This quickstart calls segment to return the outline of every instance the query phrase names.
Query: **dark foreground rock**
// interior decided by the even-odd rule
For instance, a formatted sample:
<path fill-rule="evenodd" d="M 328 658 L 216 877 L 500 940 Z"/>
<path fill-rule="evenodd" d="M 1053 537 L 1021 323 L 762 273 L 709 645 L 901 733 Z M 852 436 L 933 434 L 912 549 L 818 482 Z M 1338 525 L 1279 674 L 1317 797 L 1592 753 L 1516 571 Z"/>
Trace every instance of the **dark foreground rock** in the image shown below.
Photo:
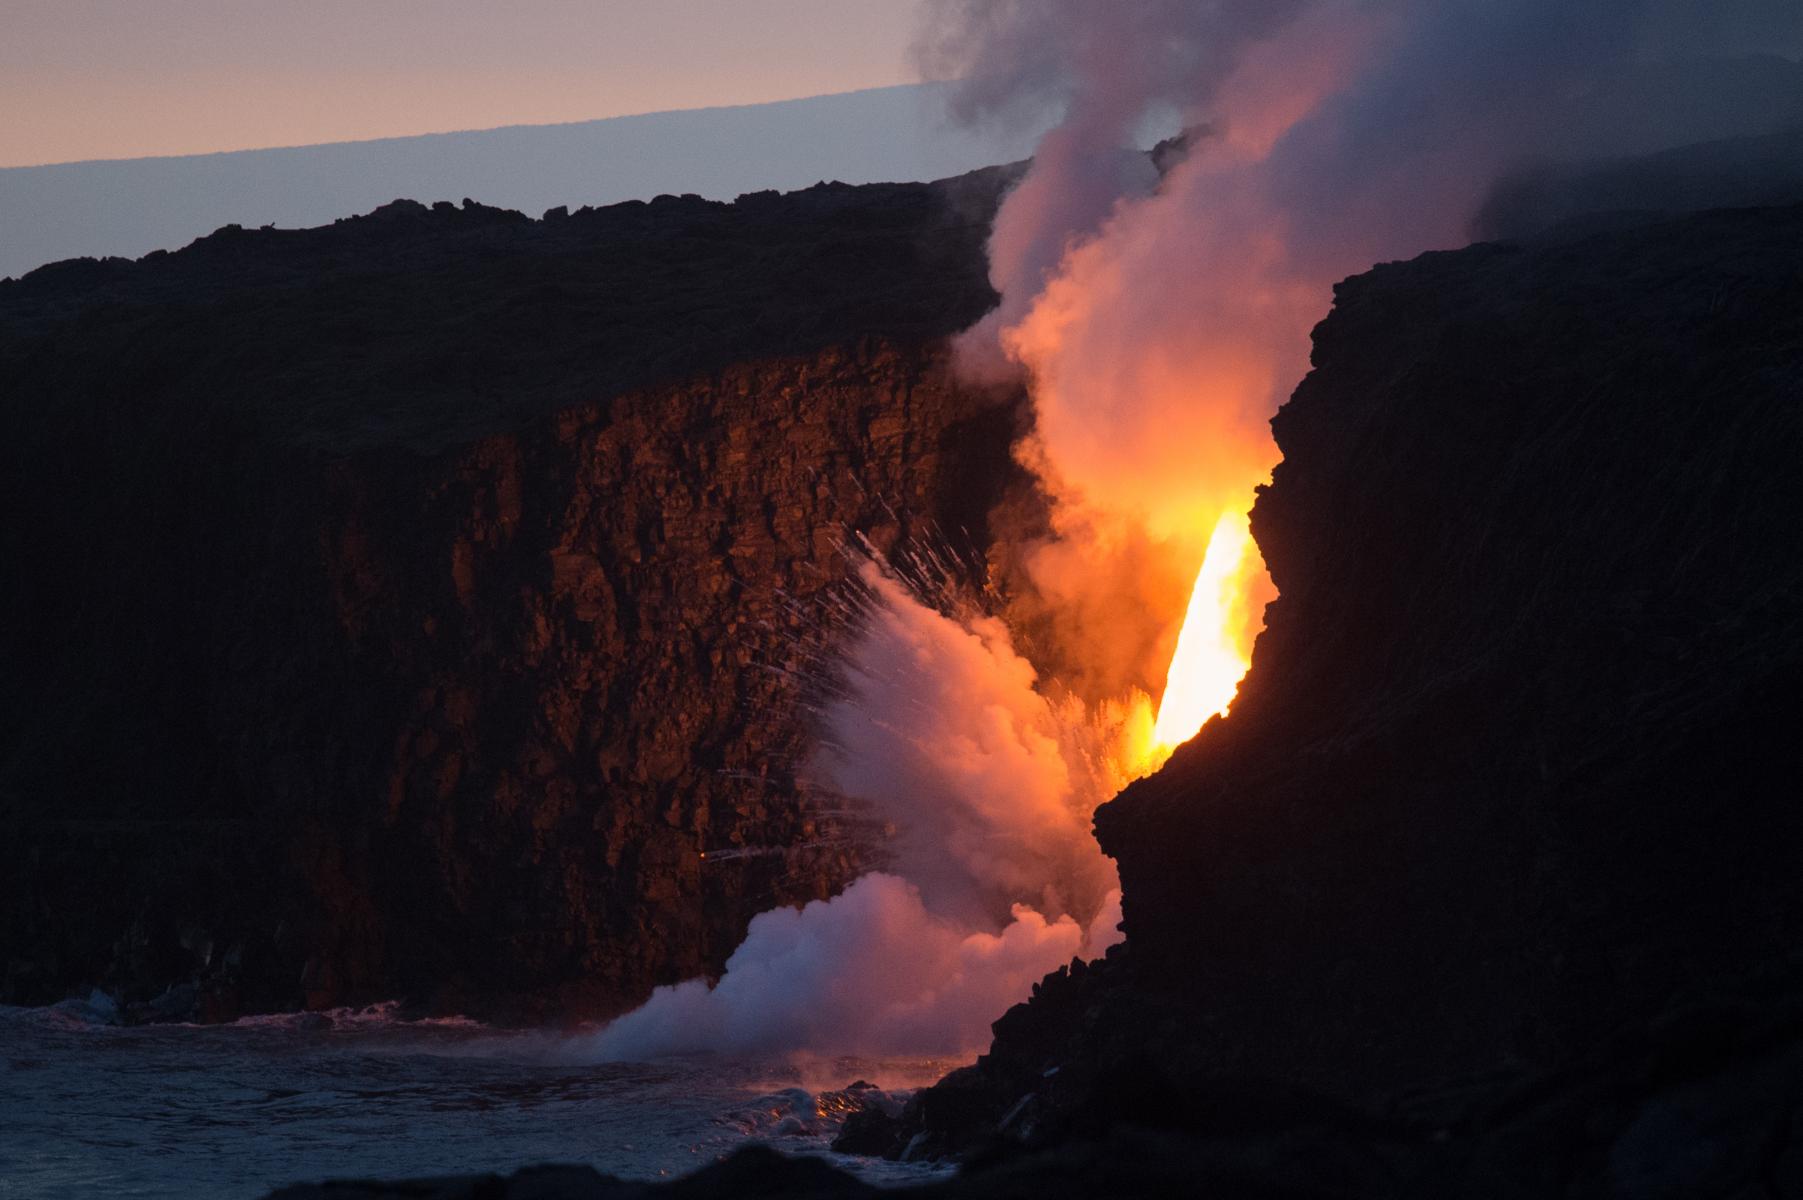
<path fill-rule="evenodd" d="M 1494 244 L 1382 267 L 1345 283 L 1315 337 L 1314 369 L 1273 423 L 1284 457 L 1252 520 L 1279 593 L 1234 711 L 1098 814 L 1097 835 L 1121 866 L 1132 955 L 1143 980 L 1186 997 L 1204 1058 L 1353 1097 L 1521 1063 L 1561 1062 L 1699 984 L 1740 975 L 1803 945 L 1802 743 L 1791 735 L 1803 673 L 1803 472 L 1803 207 L 1717 212 L 1533 251 Z"/>
<path fill-rule="evenodd" d="M 997 1023 L 991 1053 L 917 1098 L 888 1134 L 890 1155 L 980 1154 L 998 1142 L 1028 1149 L 1096 1135 L 1119 1120 L 1170 1124 L 1192 1135 L 1296 1095 L 1393 1123 L 1435 1095 L 1471 1103 L 1470 1169 L 1526 1182 L 1497 1194 L 1565 1195 L 1562 1172 L 1588 1172 L 1596 1195 L 1785 1195 L 1774 1181 L 1661 1185 L 1682 1161 L 1775 1172 L 1795 1189 L 1796 1006 L 1758 998 L 1761 979 L 1803 944 L 1803 745 L 1795 735 L 1803 677 L 1803 471 L 1803 207 L 1721 211 L 1530 248 L 1490 244 L 1383 266 L 1343 284 L 1315 337 L 1314 369 L 1273 424 L 1285 456 L 1252 521 L 1280 593 L 1233 711 L 1098 813 L 1097 834 L 1122 871 L 1127 941 L 1099 965 L 1061 971 Z M 1514 1079 L 1508 1100 L 1472 1082 Z"/>
<path fill-rule="evenodd" d="M 855 530 L 881 549 L 936 529 L 980 552 L 987 511 L 1010 476 L 1017 396 L 970 393 L 947 382 L 944 340 L 992 304 L 980 249 L 1005 171 L 937 184 L 819 188 L 722 204 L 675 197 L 534 219 L 479 206 L 397 204 L 314 231 L 224 230 L 172 255 L 57 264 L 0 287 L 0 1005 L 44 1003 L 100 985 L 130 1018 L 172 1019 L 404 999 L 426 1009 L 508 1017 L 604 1015 L 639 1001 L 654 985 L 718 969 L 756 911 L 830 894 L 862 867 L 861 833 L 797 786 L 796 676 L 819 597 L 847 573 L 841 542 Z"/>

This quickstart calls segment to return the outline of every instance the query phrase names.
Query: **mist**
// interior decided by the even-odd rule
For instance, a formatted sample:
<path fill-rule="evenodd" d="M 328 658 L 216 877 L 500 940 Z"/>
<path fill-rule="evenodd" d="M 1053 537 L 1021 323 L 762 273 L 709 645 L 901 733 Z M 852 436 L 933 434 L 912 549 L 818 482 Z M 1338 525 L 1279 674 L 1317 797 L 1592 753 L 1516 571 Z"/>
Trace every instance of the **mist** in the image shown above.
<path fill-rule="evenodd" d="M 1146 703 L 1094 713 L 1074 699 L 1052 702 L 1000 622 L 976 612 L 948 617 L 880 566 L 867 562 L 862 571 L 864 604 L 820 715 L 821 747 L 807 770 L 818 783 L 869 809 L 895 829 L 886 870 L 865 875 L 835 898 L 757 915 L 715 985 L 699 979 L 660 989 L 641 1008 L 569 1048 L 577 1058 L 612 1061 L 705 1051 L 747 1054 L 927 1055 L 976 1053 L 987 1043 L 989 1024 L 1047 974 L 1075 957 L 1099 955 L 1119 939 L 1119 888 L 1113 867 L 1090 835 L 1090 815 L 1128 779 L 1116 763 L 1150 735 Z"/>

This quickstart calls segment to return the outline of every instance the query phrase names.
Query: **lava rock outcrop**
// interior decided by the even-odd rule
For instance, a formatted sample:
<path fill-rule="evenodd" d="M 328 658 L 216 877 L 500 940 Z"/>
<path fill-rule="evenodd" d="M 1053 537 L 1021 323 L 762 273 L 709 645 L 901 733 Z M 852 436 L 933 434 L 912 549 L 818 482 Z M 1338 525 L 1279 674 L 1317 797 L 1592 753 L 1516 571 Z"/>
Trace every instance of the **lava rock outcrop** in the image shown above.
<path fill-rule="evenodd" d="M 1647 1018 L 1681 989 L 1751 969 L 1796 947 L 1803 932 L 1803 811 L 1789 797 L 1803 758 L 1786 728 L 1803 668 L 1803 563 L 1790 544 L 1803 510 L 1803 239 L 1803 208 L 1722 212 L 1531 251 L 1493 244 L 1383 267 L 1344 283 L 1315 337 L 1314 368 L 1272 424 L 1284 458 L 1253 511 L 1253 527 L 1279 592 L 1233 713 L 1097 815 L 1098 838 L 1119 861 L 1139 969 L 1188 989 L 1224 1037 L 1208 1056 L 1354 1094 L 1575 1054 L 1621 1023 Z"/>
<path fill-rule="evenodd" d="M 140 1017 L 175 1018 L 404 998 L 429 1008 L 504 1017 L 611 1013 L 641 1000 L 653 985 L 718 969 L 756 911 L 831 894 L 862 867 L 858 832 L 817 811 L 797 784 L 796 669 L 854 532 L 883 549 L 934 528 L 981 549 L 986 514 L 1009 477 L 1019 395 L 962 390 L 947 381 L 945 339 L 992 305 L 981 248 L 1006 170 L 929 185 L 827 186 L 718 204 L 687 196 L 530 218 L 480 206 L 397 204 L 314 231 L 225 229 L 171 255 L 58 264 L 0 284 L 0 377 L 7 465 L 0 483 L 0 897 L 0 1003 L 37 1004 L 100 985 Z"/>
<path fill-rule="evenodd" d="M 1803 473 L 1803 206 L 1708 212 L 1594 236 L 1430 254 L 1346 280 L 1315 336 L 1313 369 L 1273 422 L 1284 459 L 1253 510 L 1253 529 L 1280 592 L 1232 711 L 1097 813 L 1098 836 L 1121 870 L 1127 940 L 1101 963 L 1058 973 L 996 1024 L 992 1053 L 920 1097 L 891 1132 L 890 1154 L 975 1153 L 992 1140 L 1046 1146 L 1128 1123 L 1205 1133 L 1233 1127 L 1272 1095 L 1391 1119 L 1447 1101 L 1496 1112 L 1548 1071 L 1590 1097 L 1565 1115 L 1585 1155 L 1618 1155 L 1629 1173 L 1658 1149 L 1657 1123 L 1687 1153 L 1732 1159 L 1711 1130 L 1718 1117 L 1749 1145 L 1788 1145 L 1800 1075 L 1794 1050 L 1750 1052 L 1735 1030 L 1777 1021 L 1761 983 L 1803 940 L 1803 809 L 1794 800 L 1803 757 L 1792 729 L 1803 679 Z M 1681 1029 L 1694 1011 L 1732 1012 L 1674 1056 L 1694 1076 L 1741 1069 L 1772 1074 L 1752 1109 L 1674 1098 L 1632 1146 L 1611 1150 L 1603 1133 L 1665 1069 L 1632 1070 L 1619 1092 L 1581 1067 L 1626 1030 Z M 1538 1184 L 1497 1194 L 1555 1194 L 1597 1162 L 1541 1146 Z M 1656 1171 L 1635 1194 L 1719 1194 L 1664 1186 Z"/>

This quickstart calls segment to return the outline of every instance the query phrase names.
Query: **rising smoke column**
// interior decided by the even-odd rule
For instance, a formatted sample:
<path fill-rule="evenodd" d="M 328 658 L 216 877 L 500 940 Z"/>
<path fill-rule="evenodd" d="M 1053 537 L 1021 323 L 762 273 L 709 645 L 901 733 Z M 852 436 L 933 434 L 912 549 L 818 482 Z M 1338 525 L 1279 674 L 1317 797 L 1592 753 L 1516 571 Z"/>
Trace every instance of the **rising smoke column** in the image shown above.
<path fill-rule="evenodd" d="M 992 353 L 999 332 L 1017 323 L 1075 236 L 1092 234 L 1122 197 L 1150 192 L 1157 173 L 1146 156 L 1128 151 L 1129 140 L 1156 104 L 1189 110 L 1204 101 L 1231 67 L 1243 43 L 1284 25 L 1307 0 L 1219 0 L 1217 24 L 1197 22 L 1194 0 L 1150 0 L 1121 4 L 1076 0 L 982 0 L 974 3 L 936 1 L 925 5 L 925 30 L 914 51 L 925 75 L 962 81 L 951 99 L 952 117 L 970 124 L 1004 120 L 1059 104 L 1066 115 L 1037 145 L 1032 168 L 997 216 L 989 247 L 990 277 L 1003 302 L 966 339 L 967 366 L 988 371 L 998 364 Z"/>
<path fill-rule="evenodd" d="M 963 80 L 961 111 L 980 120 L 1047 93 L 1065 101 L 1067 115 L 997 217 L 990 266 L 1003 306 L 967 340 L 965 360 L 989 374 L 999 354 L 1028 375 L 1036 427 L 1021 453 L 1053 499 L 1053 537 L 1022 555 L 1037 601 L 1079 632 L 1060 643 L 1066 673 L 1101 669 L 1081 660 L 1090 646 L 1120 662 L 1123 648 L 1093 635 L 1096 626 L 1133 627 L 1136 603 L 1162 635 L 1140 643 L 1141 681 L 1157 688 L 1185 607 L 1185 592 L 1122 593 L 1119 579 L 1144 580 L 1147 552 L 1181 563 L 1177 578 L 1193 579 L 1210 533 L 1229 509 L 1243 512 L 1277 460 L 1267 421 L 1307 369 L 1308 330 L 1327 311 L 1333 282 L 1376 262 L 1460 244 L 1497 181 L 1526 164 L 1649 151 L 1706 138 L 1768 131 L 1797 115 L 1797 105 L 1722 86 L 1736 70 L 1707 56 L 1801 44 L 1803 7 L 1788 0 L 1667 3 L 1634 0 L 1307 0 L 1269 4 L 1206 0 L 1126 0 L 1105 4 L 937 0 L 919 55 L 926 67 Z M 1111 187 L 1124 132 L 1162 105 L 1201 134 L 1154 191 Z M 1680 69 L 1663 62 L 1677 52 L 1694 60 Z"/>
<path fill-rule="evenodd" d="M 1150 705 L 1133 684 L 1161 687 L 1187 610 L 1220 626 L 1194 657 L 1230 674 L 1242 668 L 1268 588 L 1244 562 L 1197 571 L 1225 528 L 1240 537 L 1247 504 L 1276 461 L 1266 422 L 1307 368 L 1308 330 L 1327 310 L 1333 281 L 1377 261 L 1459 243 L 1495 184 L 1523 164 L 1651 150 L 1803 120 L 1797 97 L 1708 98 L 1733 65 L 1658 66 L 1660 58 L 1803 44 L 1803 4 L 1536 0 L 949 0 L 932 5 L 922 62 L 965 80 L 960 107 L 968 119 L 996 119 L 1018 100 L 1062 99 L 1067 114 L 998 215 L 990 263 L 1003 305 L 964 341 L 972 370 L 1022 369 L 1031 385 L 1036 429 L 1019 450 L 1053 502 L 1052 536 L 1019 548 L 1035 617 L 1056 630 L 1056 679 L 1020 655 L 1000 620 L 939 612 L 873 567 L 866 576 L 873 608 L 846 645 L 845 689 L 822 715 L 821 777 L 889 816 L 899 830 L 891 872 L 865 876 L 834 900 L 759 915 L 716 986 L 697 980 L 667 989 L 590 1041 L 582 1053 L 611 1059 L 677 1052 L 963 1053 L 982 1047 L 989 1022 L 1048 969 L 1108 942 L 1119 915 L 1112 868 L 1089 837 L 1088 814 L 1132 774 L 1153 764 Z M 1204 133 L 1158 183 L 1121 147 L 1158 105 Z"/>

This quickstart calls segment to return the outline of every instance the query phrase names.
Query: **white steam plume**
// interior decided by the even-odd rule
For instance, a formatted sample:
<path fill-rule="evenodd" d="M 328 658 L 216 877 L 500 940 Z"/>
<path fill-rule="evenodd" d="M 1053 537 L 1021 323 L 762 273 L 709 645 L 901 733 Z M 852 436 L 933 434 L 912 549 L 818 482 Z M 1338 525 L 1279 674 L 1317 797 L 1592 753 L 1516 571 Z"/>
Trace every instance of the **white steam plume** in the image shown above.
<path fill-rule="evenodd" d="M 997 933 L 970 929 L 931 915 L 914 885 L 888 873 L 865 874 L 832 900 L 812 902 L 800 910 L 780 908 L 756 916 L 716 985 L 697 979 L 657 990 L 645 1005 L 601 1030 L 581 1052 L 585 1057 L 608 1062 L 704 1051 L 757 1056 L 801 1052 L 869 1056 L 965 1054 L 982 1047 L 994 1018 L 1027 995 L 1032 984 L 1079 953 L 1083 930 L 1067 915 L 1052 922 L 1022 905 Z"/>
<path fill-rule="evenodd" d="M 923 605 L 889 576 L 870 566 L 864 576 L 875 602 L 850 656 L 844 697 L 828 705 L 823 715 L 824 743 L 814 768 L 834 790 L 873 803 L 896 827 L 893 869 L 919 886 L 929 909 L 971 927 L 999 920 L 1015 903 L 1088 921 L 1116 883 L 1114 870 L 1089 833 L 1092 812 L 1125 782 L 1111 765 L 1108 741 L 1119 734 L 1128 713 L 1100 723 L 1075 699 L 1056 704 L 1038 691 L 1034 668 L 1014 651 L 1008 630 L 993 617 L 973 616 L 957 622 Z"/>
<path fill-rule="evenodd" d="M 1121 547 L 1148 537 L 1193 575 L 1204 536 L 1225 507 L 1246 505 L 1277 459 L 1267 421 L 1307 368 L 1308 330 L 1327 310 L 1332 282 L 1378 261 L 1461 244 L 1491 189 L 1522 165 L 1632 153 L 1803 123 L 1803 89 L 1795 63 L 1756 72 L 1716 56 L 1748 48 L 1794 53 L 1803 42 L 1803 5 L 1790 0 L 1659 3 L 1643 0 L 1317 0 L 1272 4 L 1171 0 L 1052 4 L 942 0 L 923 42 L 922 59 L 964 68 L 964 112 L 976 119 L 1005 109 L 1013 96 L 1061 96 L 1068 114 L 997 217 L 991 272 L 1005 299 L 995 319 L 972 332 L 1028 372 L 1037 426 L 1022 455 L 1054 496 L 1055 550 L 1026 554 L 1029 577 L 1048 602 L 1071 612 L 1120 603 Z M 1174 106 L 1201 135 L 1153 193 L 1112 187 L 1123 132 L 1158 105 Z M 1143 603 L 1165 626 L 1181 617 L 1182 595 L 1148 594 Z M 1073 209 L 1044 198 L 1084 196 Z"/>
<path fill-rule="evenodd" d="M 845 674 L 822 715 L 824 742 L 812 769 L 828 786 L 871 805 L 896 829 L 890 871 L 863 876 L 836 898 L 756 916 L 716 985 L 697 979 L 657 990 L 649 1002 L 576 1048 L 580 1056 L 616 1061 L 695 1051 L 880 1055 L 973 1053 L 987 1044 L 989 1024 L 1047 974 L 1079 954 L 1096 955 L 1118 940 L 1119 894 L 1112 865 L 1090 836 L 1089 815 L 1125 781 L 1112 765 L 1111 743 L 1150 735 L 1146 704 L 1094 714 L 1073 700 L 1056 704 L 1036 690 L 1037 678 L 1000 623 L 977 615 L 956 621 L 925 605 L 893 577 L 871 564 L 862 572 L 870 604 L 848 648 Z"/>
<path fill-rule="evenodd" d="M 1077 0 L 928 0 L 924 33 L 914 52 L 925 76 L 963 81 L 952 99 L 953 116 L 971 123 L 1062 104 L 1066 117 L 1040 140 L 1032 169 L 997 216 L 989 246 L 991 282 L 1004 299 L 960 344 L 965 369 L 992 376 L 1003 366 L 995 352 L 997 334 L 1017 321 L 1074 239 L 1094 232 L 1121 197 L 1145 194 L 1156 181 L 1156 171 L 1144 155 L 1126 152 L 1128 139 L 1158 104 L 1188 112 L 1207 99 L 1232 67 L 1243 45 L 1284 24 L 1306 0 L 1214 0 L 1215 25 L 1198 23 L 1195 0 L 1146 0 L 1122 4 Z"/>

